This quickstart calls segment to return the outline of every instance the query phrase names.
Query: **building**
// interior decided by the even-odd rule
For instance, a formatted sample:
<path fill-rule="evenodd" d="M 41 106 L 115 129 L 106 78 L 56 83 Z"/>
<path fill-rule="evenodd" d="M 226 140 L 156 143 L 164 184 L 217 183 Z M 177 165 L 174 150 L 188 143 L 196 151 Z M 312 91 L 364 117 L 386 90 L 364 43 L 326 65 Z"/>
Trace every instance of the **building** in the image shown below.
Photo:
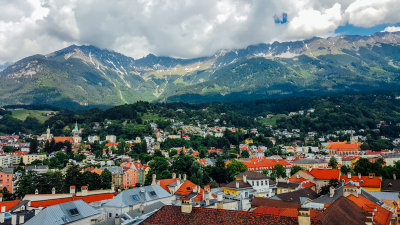
<path fill-rule="evenodd" d="M 120 193 L 115 197 L 103 205 L 103 208 L 107 218 L 113 218 L 121 215 L 130 211 L 136 210 L 156 202 L 161 202 L 164 204 L 171 204 L 172 195 L 166 191 L 159 185 L 152 185 L 150 186 L 146 186 L 138 188 L 131 189 L 125 190 Z"/>
<path fill-rule="evenodd" d="M 294 161 L 290 163 L 294 166 L 299 166 L 306 169 L 313 168 L 325 167 L 324 168 L 328 167 L 328 162 L 323 159 L 319 159 L 305 158 L 301 158 Z"/>
<path fill-rule="evenodd" d="M 75 126 L 73 130 L 72 129 L 73 139 L 73 144 L 75 145 L 79 145 L 77 144 L 81 143 L 82 139 L 79 135 L 80 135 L 80 131 L 78 127 L 77 123 L 75 123 Z"/>
<path fill-rule="evenodd" d="M 346 183 L 347 183 L 350 181 L 351 181 L 357 184 L 363 188 L 368 191 L 380 192 L 381 190 L 381 178 L 376 176 L 373 175 L 375 174 L 369 174 L 369 176 L 361 176 L 361 173 L 358 173 L 358 176 L 352 176 L 350 172 L 347 173 L 349 174 L 341 176 L 340 181 Z"/>
<path fill-rule="evenodd" d="M 348 144 L 345 142 L 330 142 L 329 150 L 329 154 L 330 156 L 337 155 L 341 156 L 354 155 L 359 155 L 360 147 L 362 143 L 358 142 L 359 143 L 352 143 Z"/>
<path fill-rule="evenodd" d="M 316 189 L 318 193 L 322 187 L 328 184 L 331 179 L 340 181 L 340 174 L 341 174 L 339 169 L 335 169 L 328 167 L 330 168 L 321 168 L 315 169 L 311 168 L 307 170 L 298 171 L 294 176 L 295 177 L 301 177 L 311 182 L 316 184 Z"/>
<path fill-rule="evenodd" d="M 23 224 L 28 225 L 42 225 L 47 224 L 56 225 L 67 224 L 80 225 L 84 225 L 91 224 L 92 219 L 96 219 L 101 217 L 101 213 L 97 210 L 83 201 L 81 200 L 76 201 L 68 202 L 47 207 L 40 212 L 35 216 Z"/>
<path fill-rule="evenodd" d="M 294 183 L 288 181 L 286 182 L 278 182 L 276 186 L 277 187 L 276 192 L 278 194 L 286 193 L 288 192 L 292 192 L 301 188 L 301 183 Z"/>
<path fill-rule="evenodd" d="M 106 137 L 106 141 L 111 142 L 116 142 L 117 141 L 117 137 L 114 135 L 107 135 Z"/>
<path fill-rule="evenodd" d="M 105 169 L 109 170 L 111 172 L 112 176 L 112 187 L 113 185 L 116 189 L 117 190 L 122 189 L 124 188 L 123 181 L 123 177 L 124 173 L 122 167 L 116 166 L 109 166 L 107 167 L 101 167 L 100 170 L 104 172 Z"/>
<path fill-rule="evenodd" d="M 314 191 L 310 188 L 303 188 L 295 191 L 288 192 L 275 195 L 271 199 L 284 201 L 285 202 L 295 202 L 301 205 L 305 204 L 305 203 L 313 200 L 320 196 Z"/>
<path fill-rule="evenodd" d="M 123 185 L 124 189 L 127 189 L 131 187 L 136 187 L 136 185 L 138 182 L 138 175 L 136 169 L 132 168 L 129 168 L 123 171 Z"/>
<path fill-rule="evenodd" d="M 25 165 L 29 165 L 30 164 L 34 161 L 37 160 L 41 160 L 41 161 L 45 159 L 46 159 L 47 156 L 43 154 L 27 154 L 29 155 L 24 155 L 22 156 L 22 160 Z"/>
<path fill-rule="evenodd" d="M 6 189 L 10 192 L 8 193 L 14 193 L 13 186 L 13 169 L 11 168 L 5 168 L 1 170 L 0 171 L 0 190 L 4 189 L 2 188 L 8 188 Z"/>
<path fill-rule="evenodd" d="M 41 174 L 45 173 L 49 171 L 49 169 L 47 165 L 37 165 L 33 166 L 25 166 L 25 172 L 33 171 L 38 173 Z"/>
<path fill-rule="evenodd" d="M 93 143 L 97 141 L 100 142 L 100 137 L 98 136 L 88 136 L 88 141 L 89 143 Z"/>
<path fill-rule="evenodd" d="M 392 153 L 382 154 L 382 158 L 385 160 L 386 166 L 394 166 L 396 161 L 400 161 L 400 153 L 398 152 L 394 152 Z"/>
<path fill-rule="evenodd" d="M 255 197 L 270 197 L 274 195 L 276 187 L 276 182 L 270 179 L 269 177 L 264 174 L 252 171 L 247 171 L 237 175 L 235 178 L 237 180 L 249 183 L 253 189 L 253 192 L 249 194 Z"/>
<path fill-rule="evenodd" d="M 290 175 L 290 171 L 293 166 L 293 165 L 289 163 L 282 159 L 269 159 L 266 157 L 256 157 L 258 158 L 253 158 L 249 160 L 244 159 L 238 160 L 243 163 L 247 166 L 248 170 L 248 171 L 252 171 L 261 172 L 265 170 L 266 170 L 270 173 L 271 173 L 275 165 L 279 164 L 283 166 L 286 170 L 286 173 L 288 177 Z M 229 160 L 226 164 L 227 164 L 231 163 L 230 162 Z"/>

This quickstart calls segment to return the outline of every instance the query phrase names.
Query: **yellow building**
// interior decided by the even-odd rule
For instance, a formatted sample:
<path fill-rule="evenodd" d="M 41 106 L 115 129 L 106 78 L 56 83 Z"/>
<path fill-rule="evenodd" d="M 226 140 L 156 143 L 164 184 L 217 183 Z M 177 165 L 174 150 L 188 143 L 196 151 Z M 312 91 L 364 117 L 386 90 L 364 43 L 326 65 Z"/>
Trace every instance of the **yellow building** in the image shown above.
<path fill-rule="evenodd" d="M 25 165 L 28 165 L 32 163 L 33 161 L 38 160 L 42 160 L 46 159 L 46 155 L 38 154 L 27 154 L 29 155 L 24 155 L 22 156 L 22 160 Z"/>
<path fill-rule="evenodd" d="M 292 192 L 301 188 L 301 183 L 287 182 L 278 182 L 277 185 L 277 194 L 287 193 L 288 192 Z"/>

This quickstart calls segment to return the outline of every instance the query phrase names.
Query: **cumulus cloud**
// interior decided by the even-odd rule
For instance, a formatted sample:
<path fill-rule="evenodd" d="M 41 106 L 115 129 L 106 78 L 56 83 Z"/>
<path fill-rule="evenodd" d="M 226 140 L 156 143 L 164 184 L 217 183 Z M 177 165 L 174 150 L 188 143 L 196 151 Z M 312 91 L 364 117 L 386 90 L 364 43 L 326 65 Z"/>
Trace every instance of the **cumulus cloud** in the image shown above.
<path fill-rule="evenodd" d="M 136 58 L 144 56 L 149 53 L 187 58 L 210 55 L 221 49 L 240 48 L 253 44 L 264 42 L 282 41 L 332 35 L 339 26 L 346 24 L 363 27 L 370 27 L 379 24 L 390 24 L 400 22 L 400 0 L 327 0 L 323 1 L 313 0 L 207 0 L 123 0 L 116 1 L 102 0 L 67 0 L 63 1 L 53 0 L 0 0 L 0 7 L 3 11 L 0 15 L 0 62 L 13 61 L 29 55 L 40 53 L 45 54 L 73 44 L 90 44 L 114 50 Z"/>
<path fill-rule="evenodd" d="M 400 32 L 400 27 L 393 26 L 389 26 L 385 28 L 382 32 Z"/>

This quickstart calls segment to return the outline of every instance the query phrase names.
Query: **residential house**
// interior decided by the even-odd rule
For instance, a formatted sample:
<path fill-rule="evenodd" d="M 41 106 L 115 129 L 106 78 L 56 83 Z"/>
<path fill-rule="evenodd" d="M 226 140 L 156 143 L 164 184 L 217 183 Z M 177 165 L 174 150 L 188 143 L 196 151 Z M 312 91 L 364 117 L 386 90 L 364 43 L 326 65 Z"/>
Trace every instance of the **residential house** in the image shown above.
<path fill-rule="evenodd" d="M 41 160 L 41 161 L 45 159 L 46 159 L 47 156 L 44 154 L 27 154 L 29 155 L 24 155 L 22 156 L 22 160 L 25 165 L 29 165 L 30 164 L 34 161 L 37 160 Z"/>
<path fill-rule="evenodd" d="M 322 167 L 324 168 L 328 167 L 328 163 L 326 160 L 322 159 L 305 158 L 301 158 L 291 162 L 292 165 L 295 166 L 299 166 L 306 169 L 314 168 L 318 168 Z"/>
<path fill-rule="evenodd" d="M 12 168 L 4 168 L 0 170 L 0 190 L 4 189 L 2 188 L 7 188 L 7 189 L 10 193 L 14 193 L 13 186 L 13 172 L 14 172 Z"/>
<path fill-rule="evenodd" d="M 252 171 L 247 171 L 239 174 L 234 178 L 237 180 L 242 180 L 244 183 L 245 181 L 251 185 L 253 189 L 253 192 L 249 195 L 256 197 L 269 197 L 273 196 L 276 188 L 276 182 L 272 180 L 267 176 L 264 174 Z"/>
<path fill-rule="evenodd" d="M 257 157 L 259 158 L 247 159 L 240 159 L 239 161 L 243 163 L 248 167 L 248 171 L 252 171 L 261 172 L 265 170 L 267 170 L 270 174 L 274 168 L 275 165 L 280 164 L 286 169 L 286 173 L 288 177 L 289 176 L 291 168 L 294 166 L 282 159 L 270 159 L 266 157 Z M 230 162 L 229 160 L 226 164 L 227 164 L 231 163 Z"/>
<path fill-rule="evenodd" d="M 349 174 L 341 176 L 340 181 L 346 183 L 347 183 L 350 181 L 356 183 L 363 188 L 368 191 L 380 192 L 381 190 L 381 178 L 376 176 L 373 175 L 375 174 L 369 174 L 369 176 L 361 176 L 361 173 L 358 173 L 358 176 L 352 176 L 350 172 L 347 173 Z"/>
<path fill-rule="evenodd" d="M 277 187 L 276 191 L 278 191 L 275 193 L 279 194 L 283 193 L 292 192 L 301 188 L 302 188 L 301 183 L 293 183 L 288 181 L 286 182 L 278 182 L 276 186 Z"/>
<path fill-rule="evenodd" d="M 400 152 L 392 152 L 394 153 L 390 153 L 382 154 L 382 158 L 385 160 L 386 166 L 394 166 L 396 161 L 400 161 Z"/>
<path fill-rule="evenodd" d="M 106 169 L 110 171 L 112 175 L 112 184 L 116 189 L 117 190 L 122 189 L 124 188 L 123 181 L 123 177 L 124 173 L 122 167 L 118 166 L 108 166 L 106 167 L 102 167 L 99 169 L 103 171 Z"/>
<path fill-rule="evenodd" d="M 106 141 L 111 142 L 116 142 L 117 141 L 117 137 L 114 135 L 107 135 L 106 137 Z"/>
<path fill-rule="evenodd" d="M 123 185 L 124 189 L 127 189 L 131 187 L 136 187 L 136 185 L 138 182 L 138 175 L 136 169 L 132 168 L 127 168 L 129 169 L 123 170 Z"/>
<path fill-rule="evenodd" d="M 315 192 L 315 191 L 310 188 L 304 188 L 293 191 L 279 194 L 278 194 L 272 197 L 271 198 L 271 199 L 280 200 L 286 202 L 295 202 L 300 204 L 301 205 L 305 204 L 307 202 L 311 201 L 315 199 L 320 196 Z"/>
<path fill-rule="evenodd" d="M 298 171 L 294 176 L 297 177 L 297 175 L 300 177 L 304 178 L 316 184 L 316 188 L 317 192 L 319 192 L 323 186 L 328 185 L 330 180 L 334 179 L 335 180 L 340 180 L 340 174 L 341 174 L 339 169 L 335 169 L 328 167 L 330 168 L 321 168 L 315 169 L 311 168 L 307 170 Z"/>
<path fill-rule="evenodd" d="M 120 193 L 115 197 L 104 204 L 103 208 L 107 218 L 113 218 L 121 215 L 130 211 L 136 210 L 156 202 L 161 202 L 167 205 L 171 204 L 171 200 L 172 198 L 171 194 L 164 190 L 161 186 L 157 185 L 153 185 L 149 186 L 146 186 L 138 188 L 131 189 L 125 190 Z"/>
<path fill-rule="evenodd" d="M 68 202 L 47 207 L 40 212 L 35 216 L 23 224 L 28 225 L 42 225 L 46 224 L 57 225 L 65 224 L 78 225 L 84 225 L 91 224 L 92 219 L 95 219 L 101 217 L 101 213 L 97 210 L 83 201 L 81 200 L 76 201 Z"/>
<path fill-rule="evenodd" d="M 48 172 L 49 169 L 47 165 L 36 165 L 34 166 L 25 166 L 25 172 L 33 171 L 38 173 L 41 174 Z"/>

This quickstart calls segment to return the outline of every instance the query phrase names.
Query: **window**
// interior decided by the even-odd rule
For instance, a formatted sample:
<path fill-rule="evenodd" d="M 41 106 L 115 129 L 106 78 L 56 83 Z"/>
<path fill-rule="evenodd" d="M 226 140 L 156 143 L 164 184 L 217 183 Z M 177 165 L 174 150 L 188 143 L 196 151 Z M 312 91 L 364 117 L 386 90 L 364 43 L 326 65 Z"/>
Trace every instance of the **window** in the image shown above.
<path fill-rule="evenodd" d="M 134 195 L 132 196 L 133 200 L 139 200 L 139 196 L 138 195 Z"/>
<path fill-rule="evenodd" d="M 150 191 L 150 195 L 152 196 L 156 196 L 156 192 L 154 191 Z"/>
<path fill-rule="evenodd" d="M 74 216 L 79 215 L 79 210 L 78 212 L 77 208 L 72 208 L 74 209 L 69 209 L 68 211 L 71 216 Z"/>

